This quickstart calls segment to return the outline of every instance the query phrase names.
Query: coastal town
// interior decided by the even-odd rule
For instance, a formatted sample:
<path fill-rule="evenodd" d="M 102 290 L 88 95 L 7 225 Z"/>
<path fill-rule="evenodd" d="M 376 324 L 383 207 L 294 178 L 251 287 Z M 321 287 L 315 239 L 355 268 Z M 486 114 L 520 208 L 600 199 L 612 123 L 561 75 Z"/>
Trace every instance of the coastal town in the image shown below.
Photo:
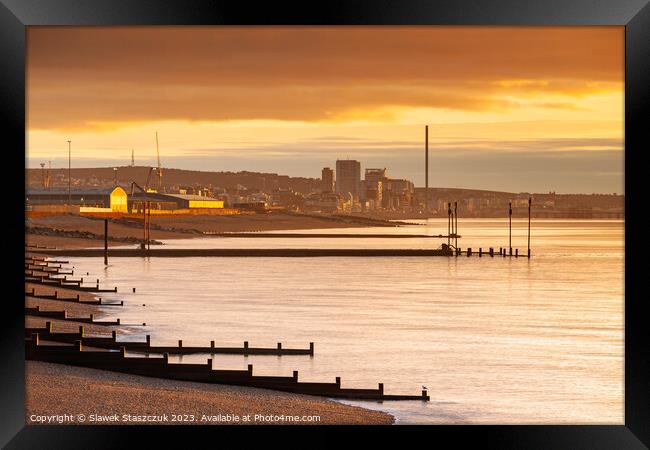
<path fill-rule="evenodd" d="M 464 217 L 503 217 L 511 201 L 514 216 L 526 217 L 529 196 L 534 198 L 533 218 L 546 218 L 619 219 L 624 217 L 624 194 L 580 194 L 511 192 L 439 187 L 416 187 L 413 181 L 391 177 L 389 168 L 365 168 L 362 173 L 361 162 L 356 160 L 338 160 L 330 167 L 322 168 L 321 178 L 292 177 L 275 173 L 198 171 L 150 166 L 130 166 L 87 168 L 50 168 L 41 163 L 41 169 L 26 169 L 27 180 L 26 203 L 27 211 L 44 213 L 61 210 L 61 205 L 68 203 L 80 208 L 79 213 L 101 212 L 97 208 L 105 208 L 119 214 L 137 212 L 142 209 L 145 198 L 150 201 L 150 208 L 157 214 L 182 214 L 191 209 L 194 214 L 226 214 L 284 212 L 307 213 L 323 215 L 360 215 L 381 219 L 399 219 L 429 217 L 447 217 L 447 203 L 457 201 L 459 212 Z M 121 195 L 119 204 L 110 201 Z M 108 194 L 119 188 L 113 196 Z"/>

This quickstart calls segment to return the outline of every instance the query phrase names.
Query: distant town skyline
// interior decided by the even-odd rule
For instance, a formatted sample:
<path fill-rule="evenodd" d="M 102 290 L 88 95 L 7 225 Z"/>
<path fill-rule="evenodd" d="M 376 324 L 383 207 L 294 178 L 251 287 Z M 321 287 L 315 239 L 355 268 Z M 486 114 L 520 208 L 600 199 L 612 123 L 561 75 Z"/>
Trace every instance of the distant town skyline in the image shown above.
<path fill-rule="evenodd" d="M 624 27 L 117 27 L 28 27 L 27 112 L 27 167 L 35 168 L 51 159 L 53 167 L 67 167 L 67 140 L 72 139 L 73 167 L 129 165 L 133 147 L 136 165 L 155 165 L 155 131 L 159 131 L 162 166 L 195 170 L 272 172 L 292 176 L 320 178 L 322 167 L 334 167 L 338 158 L 360 160 L 362 168 L 387 168 L 390 176 L 412 180 L 416 186 L 424 186 L 424 124 L 430 125 L 430 185 L 508 191 L 624 193 L 623 113 L 624 75 Z"/>

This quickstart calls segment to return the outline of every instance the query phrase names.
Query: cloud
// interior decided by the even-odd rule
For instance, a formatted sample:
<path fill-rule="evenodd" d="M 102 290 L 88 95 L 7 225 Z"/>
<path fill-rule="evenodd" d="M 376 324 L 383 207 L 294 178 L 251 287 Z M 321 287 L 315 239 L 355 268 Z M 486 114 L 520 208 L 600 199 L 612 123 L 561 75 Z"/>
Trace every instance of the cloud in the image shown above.
<path fill-rule="evenodd" d="M 349 155 L 353 159 L 361 159 L 365 157 L 393 159 L 396 152 L 414 154 L 419 158 L 423 150 L 421 142 L 405 140 L 381 140 L 362 138 L 331 137 L 310 139 L 287 143 L 252 144 L 246 141 L 237 142 L 233 141 L 218 147 L 188 148 L 179 149 L 180 157 L 193 156 L 220 156 L 238 153 L 240 158 L 262 158 L 276 155 L 289 156 L 296 159 L 313 160 Z M 480 139 L 438 139 L 430 141 L 429 150 L 432 157 L 443 156 L 452 152 L 456 157 L 466 154 L 474 158 L 477 152 L 489 154 L 508 154 L 565 153 L 580 153 L 587 156 L 594 152 L 615 152 L 621 155 L 623 148 L 623 139 L 611 138 L 547 138 L 541 139 L 492 140 Z"/>
<path fill-rule="evenodd" d="M 30 129 L 82 129 L 111 130 L 131 123 L 166 120 L 213 121 L 252 120 L 273 120 L 339 123 L 361 118 L 390 122 L 402 108 L 436 108 L 465 111 L 505 111 L 524 107 L 574 109 L 574 99 L 598 93 L 621 90 L 623 78 L 623 27 L 344 27 L 131 27 L 105 28 L 83 27 L 28 27 L 28 125 Z"/>

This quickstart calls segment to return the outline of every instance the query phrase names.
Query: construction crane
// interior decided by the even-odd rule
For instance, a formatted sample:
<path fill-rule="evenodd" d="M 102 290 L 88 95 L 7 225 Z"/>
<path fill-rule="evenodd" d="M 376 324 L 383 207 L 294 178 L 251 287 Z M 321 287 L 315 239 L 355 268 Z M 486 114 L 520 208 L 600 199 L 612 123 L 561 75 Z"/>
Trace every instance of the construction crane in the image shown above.
<path fill-rule="evenodd" d="M 157 159 L 158 189 L 159 193 L 162 189 L 163 177 L 163 173 L 161 165 L 159 148 L 158 139 L 158 133 L 156 130 L 156 143 Z"/>
<path fill-rule="evenodd" d="M 140 186 L 137 182 L 133 181 L 132 180 L 131 187 L 131 194 L 133 197 L 134 193 L 134 188 L 137 187 L 141 192 L 145 194 L 145 196 L 150 192 L 151 192 L 149 187 L 151 179 L 152 172 L 157 170 L 157 168 L 152 166 L 149 170 L 146 181 L 144 185 L 144 187 Z"/>

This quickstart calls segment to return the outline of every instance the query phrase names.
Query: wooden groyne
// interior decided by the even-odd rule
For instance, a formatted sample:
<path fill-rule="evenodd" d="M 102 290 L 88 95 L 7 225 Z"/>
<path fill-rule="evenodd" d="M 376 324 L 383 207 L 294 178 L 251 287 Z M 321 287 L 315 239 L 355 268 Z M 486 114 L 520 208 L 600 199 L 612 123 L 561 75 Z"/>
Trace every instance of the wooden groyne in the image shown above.
<path fill-rule="evenodd" d="M 46 249 L 54 249 L 57 247 L 53 247 L 42 245 L 37 244 L 35 245 L 26 244 L 26 249 L 28 250 L 33 249 L 31 250 Z"/>
<path fill-rule="evenodd" d="M 70 317 L 66 310 L 41 310 L 39 305 L 35 307 L 25 307 L 25 314 L 30 316 L 54 319 L 58 320 L 75 322 L 93 324 L 91 325 L 112 326 L 118 326 L 122 324 L 119 318 L 112 321 L 98 321 L 94 319 L 94 313 L 86 317 Z"/>
<path fill-rule="evenodd" d="M 28 265 L 26 263 L 25 268 L 26 273 L 29 271 L 34 272 L 49 273 L 53 273 L 59 275 L 74 275 L 74 270 L 70 270 L 68 271 L 54 267 L 43 267 Z"/>
<path fill-rule="evenodd" d="M 388 257 L 411 256 L 423 257 L 434 256 L 453 256 L 453 251 L 449 249 L 290 249 L 227 249 L 223 248 L 205 249 L 165 249 L 157 248 L 152 250 L 130 249 L 108 249 L 108 255 L 112 257 Z M 49 254 L 83 257 L 103 257 L 105 252 L 101 249 L 66 249 L 64 250 L 48 251 Z"/>
<path fill-rule="evenodd" d="M 60 268 L 62 264 L 69 264 L 69 261 L 55 260 L 47 259 L 44 257 L 38 257 L 33 256 L 25 258 L 25 264 L 29 263 L 36 266 L 43 267 L 56 267 Z M 52 248 L 51 250 L 57 250 Z"/>
<path fill-rule="evenodd" d="M 68 270 L 63 268 L 63 264 L 69 264 L 69 261 L 53 260 L 48 260 L 43 257 L 25 257 L 25 281 L 40 284 L 59 286 L 79 290 L 95 292 L 116 292 L 118 288 L 110 289 L 100 289 L 99 284 L 99 279 L 96 279 L 96 284 L 94 287 L 90 286 L 81 286 L 84 282 L 84 277 L 77 279 L 68 277 L 74 274 L 74 270 Z"/>
<path fill-rule="evenodd" d="M 455 234 L 450 236 L 440 234 L 436 235 L 412 234 L 390 234 L 386 233 L 382 234 L 354 233 L 339 234 L 335 233 L 289 233 L 285 232 L 279 233 L 253 232 L 211 232 L 207 231 L 202 233 L 207 236 L 227 238 L 327 238 L 362 238 L 375 239 L 379 238 L 384 239 L 398 239 L 421 238 L 437 239 L 444 238 L 456 238 Z M 457 236 L 459 238 L 462 236 Z"/>
<path fill-rule="evenodd" d="M 430 397 L 425 389 L 420 395 L 385 395 L 383 383 L 379 383 L 377 389 L 361 389 L 341 388 L 341 378 L 337 376 L 334 383 L 300 382 L 298 371 L 293 371 L 292 376 L 257 376 L 253 374 L 253 365 L 249 364 L 247 370 L 221 370 L 213 368 L 213 361 L 210 357 L 205 364 L 170 363 L 167 352 L 161 357 L 137 357 L 127 356 L 127 350 L 123 347 L 118 351 L 90 351 L 84 348 L 84 344 L 79 341 L 72 345 L 53 345 L 41 344 L 39 335 L 35 334 L 25 340 L 26 359 L 66 364 L 152 377 L 197 382 L 225 384 L 261 388 L 323 397 L 366 400 L 414 400 L 429 401 Z"/>
<path fill-rule="evenodd" d="M 57 278 L 49 274 L 35 274 L 34 272 L 26 271 L 25 276 L 25 282 L 50 286 L 56 286 L 67 289 L 91 292 L 117 292 L 117 287 L 110 289 L 104 289 L 100 288 L 98 280 L 95 286 L 82 286 L 83 280 L 71 280 L 64 278 Z"/>
<path fill-rule="evenodd" d="M 58 291 L 54 290 L 54 294 L 48 294 L 36 293 L 35 287 L 29 291 L 25 292 L 25 296 L 29 297 L 52 300 L 63 302 L 77 303 L 87 305 L 115 306 L 123 306 L 124 304 L 122 300 L 118 302 L 112 302 L 106 303 L 101 297 L 96 300 L 81 300 L 79 293 L 74 297 L 63 297 L 59 296 Z M 65 288 L 68 289 L 67 285 Z"/>
<path fill-rule="evenodd" d="M 303 349 L 287 348 L 278 343 L 276 347 L 268 348 L 250 347 L 248 341 L 245 341 L 243 347 L 215 347 L 215 341 L 211 341 L 210 346 L 184 346 L 182 340 L 178 340 L 178 346 L 152 346 L 150 336 L 146 334 L 146 340 L 142 342 L 126 341 L 117 341 L 117 331 L 113 331 L 111 337 L 86 336 L 83 326 L 79 326 L 79 331 L 74 333 L 68 332 L 54 332 L 52 322 L 48 321 L 44 327 L 33 327 L 25 329 L 26 338 L 37 333 L 43 341 L 70 343 L 81 341 L 83 345 L 99 348 L 118 350 L 123 347 L 128 350 L 144 353 L 161 354 L 165 353 L 182 355 L 203 353 L 208 354 L 235 354 L 247 356 L 252 355 L 273 355 L 277 356 L 290 355 L 314 355 L 314 342 L 309 343 L 309 348 Z"/>
<path fill-rule="evenodd" d="M 430 257 L 475 256 L 479 257 L 488 256 L 493 257 L 497 256 L 517 258 L 531 256 L 519 252 L 519 249 L 501 247 L 498 251 L 492 247 L 466 248 L 442 246 L 444 248 L 432 249 L 332 249 L 306 248 L 300 249 L 284 248 L 261 249 L 263 248 L 243 249 L 217 248 L 183 249 L 165 249 L 159 248 L 147 250 L 137 249 L 108 249 L 108 256 L 117 257 Z M 104 257 L 104 250 L 98 249 L 66 249 L 49 252 L 53 254 L 80 257 Z M 55 284 L 59 279 L 42 275 L 40 277 L 46 279 L 45 284 Z M 84 290 L 117 292 L 115 290 L 99 290 L 98 286 L 94 288 L 78 288 Z M 74 286 L 74 282 L 63 280 L 64 283 L 69 282 Z"/>

